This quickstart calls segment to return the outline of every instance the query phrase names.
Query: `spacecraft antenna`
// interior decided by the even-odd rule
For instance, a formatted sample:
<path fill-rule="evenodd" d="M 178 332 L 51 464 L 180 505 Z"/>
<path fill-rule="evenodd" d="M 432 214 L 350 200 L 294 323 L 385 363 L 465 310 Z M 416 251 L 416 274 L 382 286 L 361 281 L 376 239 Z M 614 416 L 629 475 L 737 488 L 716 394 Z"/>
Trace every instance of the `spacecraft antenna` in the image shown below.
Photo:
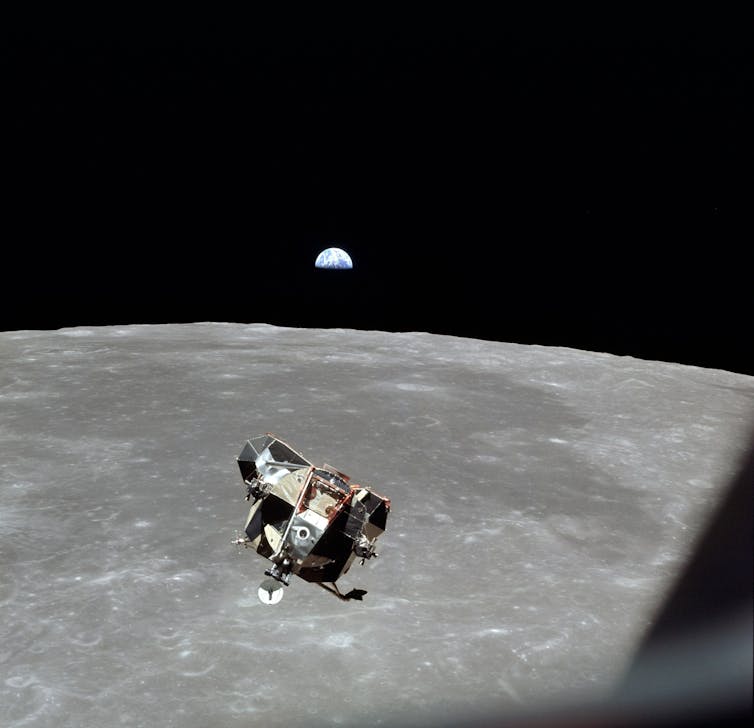
<path fill-rule="evenodd" d="M 273 578 L 270 578 L 263 581 L 258 588 L 258 597 L 263 604 L 270 605 L 275 605 L 281 601 L 284 593 L 282 584 Z"/>

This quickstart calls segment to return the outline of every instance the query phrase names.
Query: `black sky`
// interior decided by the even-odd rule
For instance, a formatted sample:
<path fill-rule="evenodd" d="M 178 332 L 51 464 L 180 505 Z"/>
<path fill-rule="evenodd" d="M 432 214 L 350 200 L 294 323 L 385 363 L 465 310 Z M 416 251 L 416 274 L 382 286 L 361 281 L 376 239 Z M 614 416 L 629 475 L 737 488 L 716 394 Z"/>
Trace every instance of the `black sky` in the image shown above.
<path fill-rule="evenodd" d="M 423 330 L 508 341 L 565 345 L 753 372 L 747 256 L 751 238 L 752 11 L 616 10 L 537 9 L 499 17 L 464 11 L 422 14 L 338 11 L 239 16 L 49 16 L 7 22 L 4 32 L 5 229 L 1 328 L 54 328 L 67 325 L 201 320 L 260 321 L 291 325 Z M 318 251 L 332 242 L 350 251 L 357 268 L 350 274 L 316 272 L 312 264 Z"/>

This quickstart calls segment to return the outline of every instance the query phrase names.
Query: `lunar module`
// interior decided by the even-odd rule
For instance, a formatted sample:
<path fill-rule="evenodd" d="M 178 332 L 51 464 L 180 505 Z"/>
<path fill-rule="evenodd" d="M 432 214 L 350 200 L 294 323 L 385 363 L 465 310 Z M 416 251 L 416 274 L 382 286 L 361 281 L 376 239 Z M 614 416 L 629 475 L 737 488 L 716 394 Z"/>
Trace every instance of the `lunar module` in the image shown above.
<path fill-rule="evenodd" d="M 259 586 L 259 599 L 266 604 L 275 604 L 283 597 L 283 586 L 288 586 L 292 575 L 317 584 L 344 600 L 361 599 L 366 592 L 356 588 L 343 595 L 334 583 L 347 572 L 356 557 L 363 562 L 378 555 L 375 551 L 376 540 L 385 530 L 390 500 L 379 495 L 368 487 L 350 483 L 349 477 L 329 465 L 315 466 L 275 435 L 269 433 L 248 440 L 237 460 L 246 488 L 246 500 L 253 500 L 242 536 L 233 541 L 236 545 L 253 548 L 272 563 L 265 573 L 269 578 Z"/>

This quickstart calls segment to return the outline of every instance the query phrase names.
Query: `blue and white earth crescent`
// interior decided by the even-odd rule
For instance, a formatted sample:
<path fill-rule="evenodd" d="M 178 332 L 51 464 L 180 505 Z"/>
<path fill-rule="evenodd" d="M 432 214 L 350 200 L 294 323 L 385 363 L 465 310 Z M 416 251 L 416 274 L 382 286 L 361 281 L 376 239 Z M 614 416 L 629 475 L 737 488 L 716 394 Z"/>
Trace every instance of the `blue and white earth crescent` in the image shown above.
<path fill-rule="evenodd" d="M 315 268 L 330 269 L 349 270 L 353 268 L 352 260 L 348 253 L 340 248 L 334 247 L 330 247 L 320 252 L 315 261 Z"/>

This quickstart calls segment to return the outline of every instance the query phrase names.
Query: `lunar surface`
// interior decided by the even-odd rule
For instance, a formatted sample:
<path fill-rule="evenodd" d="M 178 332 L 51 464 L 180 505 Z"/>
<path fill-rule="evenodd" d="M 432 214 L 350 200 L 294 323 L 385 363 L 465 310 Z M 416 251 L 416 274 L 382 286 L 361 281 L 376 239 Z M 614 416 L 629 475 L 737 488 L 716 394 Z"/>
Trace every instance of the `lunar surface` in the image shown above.
<path fill-rule="evenodd" d="M 497 343 L 426 334 L 280 328 L 261 324 L 189 324 L 0 333 L 0 702 L 3 726 L 221 726 L 366 724 L 465 716 L 609 690 L 616 682 L 739 463 L 754 416 L 754 377 L 567 349 Z M 338 586 L 368 590 L 363 602 L 343 602 L 295 577 L 279 605 L 262 605 L 256 594 L 268 561 L 231 545 L 249 509 L 235 459 L 248 437 L 274 431 L 314 462 L 327 462 L 393 500 L 378 559 L 353 568 Z"/>

